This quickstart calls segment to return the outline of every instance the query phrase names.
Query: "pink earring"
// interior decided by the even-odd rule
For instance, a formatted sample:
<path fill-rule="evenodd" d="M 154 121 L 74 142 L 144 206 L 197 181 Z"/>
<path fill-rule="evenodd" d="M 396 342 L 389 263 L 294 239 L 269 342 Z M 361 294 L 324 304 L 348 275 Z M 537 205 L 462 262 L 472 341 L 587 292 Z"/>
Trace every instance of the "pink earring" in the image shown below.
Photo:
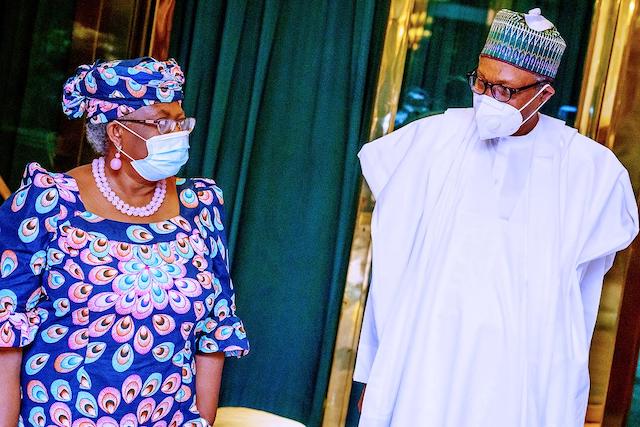
<path fill-rule="evenodd" d="M 117 150 L 115 157 L 111 159 L 109 164 L 111 169 L 115 171 L 119 170 L 121 168 L 122 164 L 121 160 L 120 159 L 121 153 L 120 155 L 121 148 L 120 146 L 116 146 Z"/>

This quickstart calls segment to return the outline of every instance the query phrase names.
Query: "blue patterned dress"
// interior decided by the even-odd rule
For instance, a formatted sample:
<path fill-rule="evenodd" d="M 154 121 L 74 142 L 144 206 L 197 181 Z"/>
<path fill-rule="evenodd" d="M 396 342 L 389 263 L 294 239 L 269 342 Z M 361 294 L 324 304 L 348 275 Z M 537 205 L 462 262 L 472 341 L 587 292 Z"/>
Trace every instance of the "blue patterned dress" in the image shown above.
<path fill-rule="evenodd" d="M 227 252 L 222 220 L 223 200 L 221 191 L 213 181 L 204 179 L 178 179 L 177 186 L 180 202 L 180 215 L 166 221 L 136 225 L 102 218 L 86 210 L 80 198 L 76 181 L 68 175 L 48 172 L 34 162 L 27 166 L 21 187 L 0 209 L 0 347 L 23 347 L 21 426 L 93 426 L 202 426 L 207 424 L 198 414 L 195 399 L 195 353 L 224 352 L 226 356 L 243 356 L 249 348 L 242 322 L 235 314 L 234 293 L 228 271 Z"/>

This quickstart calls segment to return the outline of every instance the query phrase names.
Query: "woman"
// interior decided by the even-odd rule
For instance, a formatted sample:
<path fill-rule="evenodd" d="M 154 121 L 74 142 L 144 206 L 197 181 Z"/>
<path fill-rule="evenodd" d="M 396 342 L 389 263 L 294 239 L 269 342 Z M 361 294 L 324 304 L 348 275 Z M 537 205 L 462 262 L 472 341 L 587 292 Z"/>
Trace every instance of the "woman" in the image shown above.
<path fill-rule="evenodd" d="M 0 380 L 5 386 L 5 398 L 0 401 L 0 425 L 121 426 L 203 426 L 214 422 L 224 356 L 243 356 L 250 350 L 242 323 L 235 315 L 234 293 L 228 270 L 222 192 L 210 179 L 181 179 L 174 176 L 188 159 L 189 137 L 196 119 L 186 117 L 181 107 L 183 74 L 175 60 L 161 62 L 150 57 L 80 66 L 64 86 L 63 111 L 71 118 L 87 117 L 87 138 L 101 157 L 66 174 L 48 172 L 35 163 L 27 165 L 20 189 L 0 207 L 0 248 Z"/>

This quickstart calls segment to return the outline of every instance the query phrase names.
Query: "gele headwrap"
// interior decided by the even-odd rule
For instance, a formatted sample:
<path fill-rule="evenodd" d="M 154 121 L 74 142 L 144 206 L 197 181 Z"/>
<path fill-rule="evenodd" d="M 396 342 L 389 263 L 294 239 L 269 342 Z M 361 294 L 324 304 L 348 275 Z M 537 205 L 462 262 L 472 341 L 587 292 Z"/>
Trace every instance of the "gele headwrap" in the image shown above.
<path fill-rule="evenodd" d="M 526 14 L 504 9 L 497 13 L 491 26 L 490 31 L 481 55 L 497 59 L 513 65 L 519 68 L 539 74 L 552 79 L 556 76 L 566 44 L 554 25 L 541 15 L 540 9 L 533 9 Z"/>
<path fill-rule="evenodd" d="M 149 56 L 133 59 L 106 61 L 98 60 L 90 65 L 82 65 L 77 68 L 75 74 L 67 80 L 63 88 L 62 108 L 64 113 L 71 119 L 81 118 L 84 114 L 93 123 L 105 123 L 128 114 L 142 107 L 158 103 L 181 101 L 183 97 L 184 76 L 180 67 L 174 59 L 159 61 Z"/>

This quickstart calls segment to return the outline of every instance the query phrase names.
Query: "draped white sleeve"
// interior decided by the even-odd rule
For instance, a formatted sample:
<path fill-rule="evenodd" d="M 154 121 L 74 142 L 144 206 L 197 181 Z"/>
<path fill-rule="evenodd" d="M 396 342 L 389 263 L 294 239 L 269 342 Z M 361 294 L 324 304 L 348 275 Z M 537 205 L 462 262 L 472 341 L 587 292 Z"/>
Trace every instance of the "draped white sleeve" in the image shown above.
<path fill-rule="evenodd" d="M 424 125 L 425 120 L 420 120 L 407 125 L 400 129 L 366 144 L 361 150 L 358 156 L 361 162 L 362 172 L 375 199 L 379 200 L 387 184 L 398 168 L 416 140 L 419 136 L 418 132 Z M 354 375 L 354 381 L 366 383 L 378 348 L 378 334 L 374 309 L 376 302 L 381 303 L 384 297 L 377 292 L 369 292 L 361 332 L 356 365 Z M 372 220 L 372 238 L 375 239 L 376 228 L 375 224 L 376 214 Z M 372 282 L 378 278 L 375 263 Z"/>
<path fill-rule="evenodd" d="M 361 164 L 362 172 L 375 199 L 377 200 L 385 186 L 400 164 L 412 145 L 416 140 L 418 131 L 421 127 L 422 121 L 416 121 L 371 142 L 365 144 L 358 155 Z"/>
<path fill-rule="evenodd" d="M 601 294 L 604 275 L 612 266 L 616 252 L 626 248 L 638 233 L 638 210 L 631 185 L 628 173 L 611 153 L 607 162 L 602 163 L 598 182 L 594 185 L 592 193 L 592 201 L 589 211 L 585 213 L 585 230 L 583 246 L 578 259 L 577 273 L 579 278 L 585 319 L 585 328 L 587 335 L 587 343 L 591 338 L 595 325 Z"/>
<path fill-rule="evenodd" d="M 399 277 L 404 268 L 411 250 L 406 243 L 413 231 L 407 227 L 379 227 L 379 223 L 413 223 L 405 215 L 417 216 L 421 215 L 420 209 L 405 209 L 417 201 L 418 193 L 416 179 L 426 168 L 446 139 L 441 131 L 442 123 L 460 114 L 469 115 L 456 110 L 449 110 L 444 114 L 428 117 L 411 123 L 385 136 L 366 144 L 359 153 L 362 171 L 376 201 L 371 227 L 373 246 L 372 280 L 365 311 L 354 375 L 356 381 L 366 383 L 378 349 L 380 337 L 384 328 L 386 312 L 385 307 L 393 306 L 393 302 L 397 296 Z"/>
<path fill-rule="evenodd" d="M 379 198 L 387 183 L 408 151 L 418 128 L 419 123 L 415 122 L 369 143 L 364 146 L 358 155 L 361 163 L 362 172 L 375 199 Z M 370 292 L 367 302 L 361 332 L 356 365 L 354 375 L 356 381 L 366 383 L 373 363 L 378 346 L 378 336 L 374 313 L 374 295 Z M 374 234 L 373 228 L 375 228 L 372 223 L 372 234 Z"/>

